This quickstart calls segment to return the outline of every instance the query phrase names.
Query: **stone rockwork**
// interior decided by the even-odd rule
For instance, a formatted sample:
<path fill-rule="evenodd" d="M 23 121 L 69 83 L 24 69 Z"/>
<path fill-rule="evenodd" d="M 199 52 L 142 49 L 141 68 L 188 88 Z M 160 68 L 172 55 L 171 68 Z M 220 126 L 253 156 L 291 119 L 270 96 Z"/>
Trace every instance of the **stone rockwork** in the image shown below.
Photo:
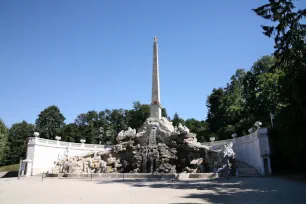
<path fill-rule="evenodd" d="M 188 128 L 180 124 L 176 128 L 165 117 L 158 120 L 149 117 L 138 131 L 129 127 L 127 131 L 120 131 L 116 139 L 118 144 L 113 146 L 112 150 L 93 153 L 84 156 L 72 157 L 65 157 L 56 162 L 55 166 L 52 170 L 53 173 L 82 173 L 123 172 L 146 173 L 174 173 L 178 172 L 195 173 L 213 172 L 215 168 L 222 166 L 224 155 L 228 155 L 233 154 L 231 145 L 226 146 L 222 149 L 214 150 L 206 146 L 200 144 L 197 140 L 195 134 L 190 132 Z"/>

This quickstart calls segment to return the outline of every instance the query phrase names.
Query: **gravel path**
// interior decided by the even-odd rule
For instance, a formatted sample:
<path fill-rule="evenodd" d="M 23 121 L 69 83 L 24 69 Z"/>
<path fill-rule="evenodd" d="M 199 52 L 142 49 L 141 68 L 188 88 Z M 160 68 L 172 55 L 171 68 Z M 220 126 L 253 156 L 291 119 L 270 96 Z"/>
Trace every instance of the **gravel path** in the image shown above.
<path fill-rule="evenodd" d="M 280 178 L 232 178 L 229 182 L 224 179 L 209 180 L 195 181 L 197 180 L 181 181 L 158 181 L 132 180 L 92 180 L 63 179 L 49 178 L 45 178 L 43 182 L 40 177 L 33 177 L 29 178 L 22 178 L 19 181 L 15 178 L 4 178 L 0 179 L 0 204 L 58 204 L 65 203 L 80 204 L 78 203 L 101 204 L 106 203 L 117 204 L 134 204 L 138 203 L 149 204 L 165 203 L 180 204 L 187 203 L 191 204 L 198 203 L 268 203 L 306 203 L 306 183 L 293 181 Z"/>

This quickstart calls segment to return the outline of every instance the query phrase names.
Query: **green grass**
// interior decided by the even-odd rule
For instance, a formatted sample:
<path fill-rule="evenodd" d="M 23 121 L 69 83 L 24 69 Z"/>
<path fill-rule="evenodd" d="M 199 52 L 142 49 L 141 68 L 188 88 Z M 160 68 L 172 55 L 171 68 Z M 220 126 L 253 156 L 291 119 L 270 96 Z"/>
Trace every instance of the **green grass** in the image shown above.
<path fill-rule="evenodd" d="M 0 167 L 0 172 L 13 171 L 18 171 L 19 169 L 19 164 L 12 164 L 14 165 L 9 165 Z"/>

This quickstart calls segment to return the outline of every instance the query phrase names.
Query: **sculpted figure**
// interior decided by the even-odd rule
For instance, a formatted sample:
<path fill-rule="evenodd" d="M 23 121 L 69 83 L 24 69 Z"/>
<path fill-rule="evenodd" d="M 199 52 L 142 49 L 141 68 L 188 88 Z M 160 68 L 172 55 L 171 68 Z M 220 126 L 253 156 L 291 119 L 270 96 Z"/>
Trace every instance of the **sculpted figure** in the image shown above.
<path fill-rule="evenodd" d="M 125 130 L 120 131 L 116 139 L 118 143 L 123 142 L 121 141 L 125 140 L 129 138 L 132 138 L 136 136 L 136 129 L 133 129 L 129 127 L 128 130 L 124 131 Z"/>
<path fill-rule="evenodd" d="M 105 173 L 107 169 L 107 162 L 106 162 L 103 160 L 100 161 L 100 165 L 101 171 L 99 172 L 104 173 Z"/>
<path fill-rule="evenodd" d="M 71 162 L 67 159 L 68 160 L 64 162 L 62 172 L 65 173 L 72 173 L 72 166 L 73 166 Z"/>

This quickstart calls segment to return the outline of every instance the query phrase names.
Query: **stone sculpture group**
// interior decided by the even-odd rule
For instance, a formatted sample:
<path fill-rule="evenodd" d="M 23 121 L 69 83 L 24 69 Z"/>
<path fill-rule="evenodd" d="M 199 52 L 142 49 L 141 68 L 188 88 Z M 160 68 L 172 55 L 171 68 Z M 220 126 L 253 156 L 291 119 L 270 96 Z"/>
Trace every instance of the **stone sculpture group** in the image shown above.
<path fill-rule="evenodd" d="M 159 120 L 148 118 L 141 128 L 137 131 L 131 128 L 120 132 L 115 140 L 119 143 L 109 150 L 93 153 L 82 156 L 75 156 L 73 157 L 65 156 L 57 161 L 51 172 L 54 173 L 101 173 L 106 172 L 110 173 L 115 172 L 154 173 L 169 173 L 184 172 L 188 173 L 205 172 L 211 172 L 223 166 L 226 160 L 223 158 L 233 158 L 235 154 L 232 149 L 232 144 L 225 145 L 223 149 L 214 150 L 210 147 L 202 145 L 197 141 L 195 134 L 190 132 L 187 127 L 180 124 L 175 128 L 167 118 L 162 118 Z"/>
<path fill-rule="evenodd" d="M 154 36 L 153 51 L 152 99 L 150 110 L 150 116 L 138 130 L 130 128 L 120 131 L 116 139 L 117 143 L 111 150 L 93 153 L 80 157 L 65 157 L 56 162 L 55 166 L 51 171 L 55 173 L 63 172 L 78 173 L 87 173 L 92 172 L 97 173 L 104 172 L 123 172 L 146 173 L 154 173 L 199 172 L 213 172 L 215 168 L 221 167 L 224 160 L 224 155 L 231 156 L 233 152 L 230 145 L 220 149 L 214 150 L 210 147 L 202 145 L 198 142 L 195 134 L 190 132 L 188 128 L 179 123 L 175 128 L 170 121 L 161 114 L 159 74 L 157 38 Z"/>

